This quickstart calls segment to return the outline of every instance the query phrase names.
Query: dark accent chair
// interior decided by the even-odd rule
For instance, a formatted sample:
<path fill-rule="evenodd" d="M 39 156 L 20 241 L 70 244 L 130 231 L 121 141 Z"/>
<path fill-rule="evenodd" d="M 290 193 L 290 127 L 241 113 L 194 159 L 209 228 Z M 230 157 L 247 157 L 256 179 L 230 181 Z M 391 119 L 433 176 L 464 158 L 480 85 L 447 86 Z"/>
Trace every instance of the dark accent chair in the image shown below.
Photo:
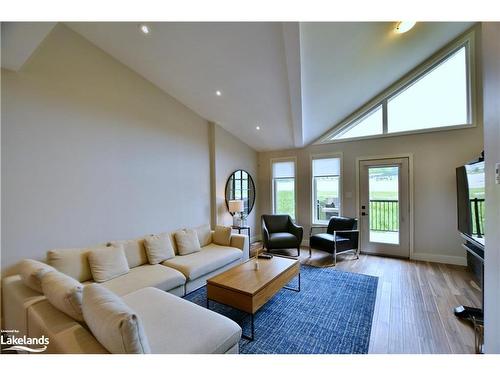
<path fill-rule="evenodd" d="M 261 219 L 263 240 L 264 246 L 269 253 L 274 249 L 280 249 L 297 248 L 297 257 L 300 256 L 300 246 L 303 236 L 303 228 L 293 223 L 292 218 L 288 215 L 262 215 Z"/>
<path fill-rule="evenodd" d="M 336 217 L 332 217 L 329 221 L 326 233 L 322 233 L 312 234 L 313 229 L 323 229 L 326 227 L 311 227 L 309 243 L 309 256 L 311 256 L 311 250 L 312 248 L 331 253 L 333 256 L 333 265 L 336 266 L 336 256 L 341 253 L 353 251 L 359 260 L 359 238 L 358 221 L 356 218 Z"/>

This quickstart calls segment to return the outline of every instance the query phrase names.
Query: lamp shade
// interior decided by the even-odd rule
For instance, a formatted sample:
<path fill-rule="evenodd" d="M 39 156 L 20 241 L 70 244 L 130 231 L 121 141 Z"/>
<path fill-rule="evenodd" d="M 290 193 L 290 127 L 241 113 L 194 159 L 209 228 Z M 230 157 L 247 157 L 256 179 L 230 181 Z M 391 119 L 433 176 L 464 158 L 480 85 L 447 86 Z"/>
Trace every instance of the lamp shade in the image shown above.
<path fill-rule="evenodd" d="M 228 204 L 229 213 L 230 212 L 234 213 L 237 212 L 243 212 L 244 210 L 244 204 L 243 200 L 230 200 Z"/>

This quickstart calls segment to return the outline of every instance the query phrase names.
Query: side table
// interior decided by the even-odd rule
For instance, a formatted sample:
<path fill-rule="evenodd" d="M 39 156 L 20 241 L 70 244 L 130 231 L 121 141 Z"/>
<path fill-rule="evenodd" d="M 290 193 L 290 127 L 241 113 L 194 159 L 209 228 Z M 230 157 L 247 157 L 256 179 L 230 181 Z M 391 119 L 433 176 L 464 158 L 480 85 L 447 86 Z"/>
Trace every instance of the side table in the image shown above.
<path fill-rule="evenodd" d="M 251 242 L 250 227 L 251 226 L 236 226 L 232 225 L 231 228 L 238 231 L 238 234 L 241 234 L 241 231 L 244 230 L 248 231 L 249 243 Z"/>

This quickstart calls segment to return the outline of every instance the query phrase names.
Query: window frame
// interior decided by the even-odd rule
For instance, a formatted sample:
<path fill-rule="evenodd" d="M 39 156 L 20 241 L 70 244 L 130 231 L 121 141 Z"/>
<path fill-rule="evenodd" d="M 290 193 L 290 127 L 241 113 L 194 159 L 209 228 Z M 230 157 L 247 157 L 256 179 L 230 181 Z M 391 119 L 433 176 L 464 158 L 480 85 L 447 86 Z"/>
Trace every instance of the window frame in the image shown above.
<path fill-rule="evenodd" d="M 378 138 L 452 130 L 457 129 L 472 128 L 477 126 L 477 106 L 476 98 L 477 94 L 476 85 L 476 58 L 475 39 L 476 37 L 474 27 L 449 44 L 423 63 L 371 100 L 366 104 L 342 121 L 313 144 L 337 143 Z M 465 46 L 466 65 L 467 105 L 467 123 L 397 132 L 388 133 L 388 101 L 395 97 L 436 68 L 457 52 Z M 334 139 L 334 137 L 345 133 L 357 125 L 361 120 L 382 105 L 383 129 L 382 134 L 340 139 Z"/>
<path fill-rule="evenodd" d="M 271 176 L 270 181 L 271 205 L 271 210 L 273 214 L 276 214 L 275 209 L 275 184 L 274 182 L 275 180 L 273 172 L 273 164 L 279 162 L 293 162 L 294 166 L 294 205 L 295 217 L 292 217 L 292 221 L 296 222 L 298 215 L 297 207 L 298 209 L 297 200 L 297 157 L 282 157 L 278 158 L 270 158 L 270 172 Z"/>
<path fill-rule="evenodd" d="M 339 201 L 340 203 L 339 216 L 343 215 L 344 202 L 343 195 L 343 152 L 336 152 L 334 153 L 311 153 L 309 167 L 310 165 L 310 174 L 311 190 L 310 201 L 311 207 L 310 211 L 311 215 L 311 224 L 317 226 L 322 226 L 326 227 L 328 223 L 317 221 L 315 219 L 315 202 L 314 181 L 313 160 L 324 159 L 339 158 Z"/>
<path fill-rule="evenodd" d="M 355 137 L 343 138 L 339 138 L 333 139 L 333 137 L 341 136 L 348 132 L 357 126 L 367 118 L 372 115 L 380 108 L 382 111 L 382 130 L 384 134 L 387 121 L 385 116 L 387 112 L 384 108 L 384 103 L 379 103 L 363 113 L 356 118 L 347 125 L 338 130 L 333 136 L 332 134 L 332 140 L 338 141 L 341 140 L 347 140 L 356 138 L 357 139 L 363 138 L 374 137 L 382 134 L 375 134 L 363 136 Z"/>

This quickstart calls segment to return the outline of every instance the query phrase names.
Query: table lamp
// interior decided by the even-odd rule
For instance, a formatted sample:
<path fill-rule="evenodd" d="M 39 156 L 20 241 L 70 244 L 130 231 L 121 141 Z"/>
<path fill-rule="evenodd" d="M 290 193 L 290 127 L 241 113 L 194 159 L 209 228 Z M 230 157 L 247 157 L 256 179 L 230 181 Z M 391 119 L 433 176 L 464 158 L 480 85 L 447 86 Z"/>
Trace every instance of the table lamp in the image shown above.
<path fill-rule="evenodd" d="M 243 200 L 231 200 L 228 202 L 228 206 L 229 212 L 233 213 L 233 225 L 236 226 L 240 226 L 241 222 L 242 214 L 244 210 L 244 204 Z"/>

